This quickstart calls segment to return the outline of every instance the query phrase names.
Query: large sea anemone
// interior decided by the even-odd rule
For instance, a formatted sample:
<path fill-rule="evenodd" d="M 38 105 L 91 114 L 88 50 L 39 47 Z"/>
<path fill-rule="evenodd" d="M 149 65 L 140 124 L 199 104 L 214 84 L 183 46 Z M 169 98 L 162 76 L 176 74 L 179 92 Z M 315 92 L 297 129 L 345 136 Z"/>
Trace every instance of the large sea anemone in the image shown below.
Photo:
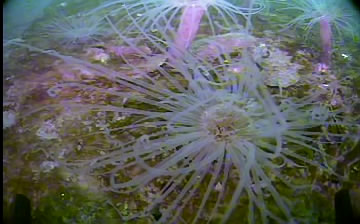
<path fill-rule="evenodd" d="M 250 7 L 241 7 L 231 3 L 226 0 L 145 0 L 141 1 L 127 0 L 114 0 L 105 3 L 88 13 L 91 14 L 102 10 L 106 11 L 105 15 L 109 16 L 116 15 L 125 10 L 128 15 L 117 20 L 115 24 L 120 24 L 127 20 L 131 20 L 131 25 L 124 31 L 125 35 L 132 33 L 140 28 L 143 32 L 147 32 L 149 36 L 155 35 L 160 33 L 170 47 L 169 52 L 175 57 L 183 56 L 185 50 L 189 48 L 201 28 L 201 24 L 207 24 L 205 33 L 213 35 L 226 32 L 231 29 L 236 30 L 243 24 L 247 16 L 258 13 L 264 7 L 260 4 L 254 4 Z"/>
<path fill-rule="evenodd" d="M 234 210 L 244 206 L 248 206 L 248 215 L 241 219 L 250 223 L 274 221 L 278 223 L 293 223 L 297 220 L 301 220 L 293 211 L 295 204 L 289 202 L 293 194 L 304 188 L 311 188 L 311 183 L 303 180 L 303 170 L 310 166 L 335 175 L 332 165 L 338 159 L 326 153 L 323 148 L 332 138 L 343 137 L 341 133 L 331 133 L 331 127 L 336 126 L 341 118 L 327 107 L 313 102 L 312 97 L 300 99 L 281 99 L 271 95 L 262 83 L 262 76 L 257 66 L 244 50 L 241 63 L 244 69 L 239 76 L 227 73 L 224 65 L 213 68 L 201 63 L 194 57 L 191 64 L 185 62 L 179 67 L 164 63 L 163 82 L 148 76 L 142 80 L 129 78 L 115 71 L 77 59 L 63 56 L 55 52 L 45 52 L 71 63 L 79 63 L 128 89 L 123 91 L 113 90 L 84 84 L 68 83 L 56 85 L 55 89 L 78 88 L 119 98 L 122 104 L 86 104 L 68 100 L 55 107 L 63 106 L 68 111 L 79 109 L 87 111 L 100 111 L 126 121 L 115 126 L 103 125 L 101 131 L 110 140 L 110 149 L 102 150 L 102 155 L 79 159 L 71 156 L 58 163 L 80 174 L 105 176 L 109 180 L 104 189 L 126 195 L 137 193 L 145 196 L 131 214 L 120 214 L 125 221 L 150 216 L 158 208 L 161 215 L 157 218 L 156 223 L 173 223 L 180 220 L 195 223 L 221 219 L 222 224 L 231 219 Z M 123 133 L 129 133 L 132 137 L 125 139 Z M 277 188 L 286 189 L 287 193 L 281 193 Z"/>

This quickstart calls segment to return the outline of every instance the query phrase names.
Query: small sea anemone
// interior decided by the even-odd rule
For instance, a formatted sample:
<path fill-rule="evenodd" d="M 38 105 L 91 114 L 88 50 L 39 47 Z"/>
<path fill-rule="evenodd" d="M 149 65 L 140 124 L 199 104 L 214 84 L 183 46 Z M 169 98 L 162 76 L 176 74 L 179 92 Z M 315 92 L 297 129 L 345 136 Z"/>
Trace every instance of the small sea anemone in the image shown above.
<path fill-rule="evenodd" d="M 286 10 L 296 10 L 301 12 L 301 14 L 287 24 L 287 26 L 301 26 L 305 28 L 305 30 L 309 31 L 313 29 L 315 25 L 320 25 L 320 33 L 322 44 L 323 51 L 322 55 L 321 62 L 327 65 L 331 64 L 330 63 L 331 58 L 333 31 L 340 35 L 346 32 L 355 35 L 353 34 L 360 31 L 355 30 L 357 26 L 355 17 L 355 13 L 350 6 L 345 3 L 341 0 L 294 0 L 287 3 L 290 6 L 283 9 Z"/>
<path fill-rule="evenodd" d="M 101 18 L 95 16 L 91 16 L 73 15 L 75 16 L 63 17 L 55 19 L 51 22 L 46 24 L 41 27 L 41 35 L 47 38 L 54 40 L 63 45 L 67 45 L 82 44 L 87 42 L 96 40 L 100 37 L 105 35 L 105 30 L 103 26 Z"/>
<path fill-rule="evenodd" d="M 350 34 L 354 34 L 356 30 L 354 24 L 355 26 L 355 11 L 351 10 L 350 6 L 342 1 L 338 0 L 304 0 L 300 1 L 292 1 L 286 4 L 290 6 L 283 9 L 288 10 L 293 9 L 303 12 L 299 16 L 292 20 L 288 24 L 289 26 L 298 25 L 305 26 L 305 30 L 311 30 L 317 24 L 324 19 L 328 20 L 331 24 L 333 29 L 340 34 L 344 32 L 349 32 Z"/>

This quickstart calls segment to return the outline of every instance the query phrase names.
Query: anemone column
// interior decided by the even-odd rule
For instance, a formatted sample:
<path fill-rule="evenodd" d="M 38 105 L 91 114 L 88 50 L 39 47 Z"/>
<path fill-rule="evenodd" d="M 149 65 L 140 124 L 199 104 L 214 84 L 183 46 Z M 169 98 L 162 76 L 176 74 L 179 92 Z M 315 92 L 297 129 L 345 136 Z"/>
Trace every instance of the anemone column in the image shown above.
<path fill-rule="evenodd" d="M 325 64 L 325 65 L 329 66 L 331 61 L 332 41 L 332 34 L 330 21 L 328 18 L 324 17 L 320 22 L 320 33 L 322 48 L 321 63 Z"/>
<path fill-rule="evenodd" d="M 206 9 L 202 6 L 193 4 L 195 5 L 192 5 L 184 8 L 181 16 L 180 23 L 179 27 L 176 34 L 174 46 L 171 46 L 169 52 L 173 57 L 178 58 L 183 56 L 184 55 L 184 51 L 190 46 L 196 35 L 200 26 L 200 23 Z"/>

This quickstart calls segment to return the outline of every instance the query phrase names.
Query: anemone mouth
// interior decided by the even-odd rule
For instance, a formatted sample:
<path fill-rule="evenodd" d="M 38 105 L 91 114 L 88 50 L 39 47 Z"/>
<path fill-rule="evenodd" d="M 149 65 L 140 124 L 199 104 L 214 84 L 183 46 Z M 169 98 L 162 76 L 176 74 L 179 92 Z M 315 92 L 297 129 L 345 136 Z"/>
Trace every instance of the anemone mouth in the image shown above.
<path fill-rule="evenodd" d="M 208 136 L 211 136 L 217 142 L 231 142 L 235 138 L 241 138 L 245 139 L 249 138 L 252 134 L 253 130 L 253 122 L 251 117 L 244 107 L 241 105 L 226 103 L 220 103 L 210 107 L 204 111 L 201 117 L 201 124 L 202 128 Z"/>

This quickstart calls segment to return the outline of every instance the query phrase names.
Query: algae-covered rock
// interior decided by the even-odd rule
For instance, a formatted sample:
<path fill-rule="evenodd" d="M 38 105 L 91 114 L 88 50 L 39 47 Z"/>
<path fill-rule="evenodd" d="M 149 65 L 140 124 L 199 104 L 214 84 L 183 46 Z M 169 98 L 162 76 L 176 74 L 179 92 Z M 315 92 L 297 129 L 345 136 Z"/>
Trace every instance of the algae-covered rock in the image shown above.
<path fill-rule="evenodd" d="M 214 59 L 218 57 L 222 54 L 228 54 L 237 50 L 238 49 L 243 49 L 254 45 L 256 41 L 256 38 L 244 32 L 234 32 L 201 39 L 194 42 L 193 47 L 196 55 L 201 58 L 206 59 L 204 58 L 210 59 Z"/>
<path fill-rule="evenodd" d="M 265 80 L 265 84 L 270 86 L 279 87 L 285 88 L 295 84 L 299 81 L 300 77 L 297 71 L 303 67 L 303 66 L 292 61 L 292 56 L 288 56 L 287 52 L 281 50 L 277 48 L 271 48 L 266 52 L 267 56 L 263 56 L 263 60 L 260 64 L 264 70 L 262 72 L 266 75 Z M 255 54 L 261 50 L 259 49 L 255 49 Z M 258 47 L 260 48 L 263 46 L 261 45 Z"/>

